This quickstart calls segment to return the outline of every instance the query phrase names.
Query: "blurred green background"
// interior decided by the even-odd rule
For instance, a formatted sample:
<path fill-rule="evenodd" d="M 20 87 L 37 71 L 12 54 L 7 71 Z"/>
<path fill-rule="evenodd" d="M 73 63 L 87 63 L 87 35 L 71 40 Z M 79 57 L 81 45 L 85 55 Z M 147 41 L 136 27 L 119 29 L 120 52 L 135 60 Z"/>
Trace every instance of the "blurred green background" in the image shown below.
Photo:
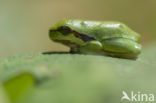
<path fill-rule="evenodd" d="M 0 0 L 0 57 L 4 57 L 21 53 L 51 51 L 57 51 L 68 50 L 68 48 L 60 44 L 55 43 L 50 40 L 48 36 L 48 31 L 51 26 L 61 19 L 66 18 L 90 20 L 105 20 L 103 21 L 111 20 L 124 22 L 126 24 L 134 30 L 142 35 L 142 43 L 145 47 L 156 40 L 156 0 Z"/>

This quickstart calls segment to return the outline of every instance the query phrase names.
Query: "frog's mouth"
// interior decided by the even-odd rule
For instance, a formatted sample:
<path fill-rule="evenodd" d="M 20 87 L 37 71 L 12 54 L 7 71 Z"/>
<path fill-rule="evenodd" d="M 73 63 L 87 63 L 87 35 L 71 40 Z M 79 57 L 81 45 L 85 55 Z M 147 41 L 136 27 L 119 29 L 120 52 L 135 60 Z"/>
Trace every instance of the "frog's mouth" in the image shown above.
<path fill-rule="evenodd" d="M 85 34 L 83 34 L 79 33 L 74 30 L 73 31 L 70 27 L 66 26 L 62 26 L 60 27 L 56 30 L 50 30 L 50 32 L 57 32 L 55 31 L 59 32 L 65 36 L 71 34 L 72 34 L 77 38 L 81 39 L 82 41 L 86 42 L 94 40 L 96 40 L 96 39 L 92 37 Z"/>

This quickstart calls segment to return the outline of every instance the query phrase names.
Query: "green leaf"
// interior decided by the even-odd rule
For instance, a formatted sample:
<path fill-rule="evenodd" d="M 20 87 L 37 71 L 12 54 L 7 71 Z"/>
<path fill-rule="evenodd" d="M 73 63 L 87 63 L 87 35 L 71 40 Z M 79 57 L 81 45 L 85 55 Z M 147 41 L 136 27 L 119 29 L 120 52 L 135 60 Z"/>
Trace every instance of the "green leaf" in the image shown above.
<path fill-rule="evenodd" d="M 41 53 L 30 54 L 26 54 L 9 57 L 5 59 L 0 59 L 0 83 L 2 83 L 4 87 L 5 91 L 12 102 L 17 103 L 121 103 L 122 91 L 126 91 L 129 95 L 132 90 L 136 93 L 156 94 L 156 85 L 155 81 L 156 75 L 156 49 L 155 45 L 145 49 L 139 57 L 135 60 L 116 58 L 104 56 L 78 54 L 60 53 L 43 54 Z M 126 99 L 123 103 L 127 103 Z M 28 90 L 30 92 L 24 92 Z"/>

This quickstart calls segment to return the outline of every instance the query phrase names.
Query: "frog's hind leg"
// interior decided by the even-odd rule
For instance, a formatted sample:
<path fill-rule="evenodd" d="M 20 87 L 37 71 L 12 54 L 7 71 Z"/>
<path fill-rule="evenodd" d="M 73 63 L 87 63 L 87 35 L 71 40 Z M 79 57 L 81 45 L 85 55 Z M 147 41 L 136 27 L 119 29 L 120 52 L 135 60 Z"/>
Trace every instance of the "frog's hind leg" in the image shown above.
<path fill-rule="evenodd" d="M 101 41 L 103 46 L 103 49 L 105 53 L 105 55 L 107 55 L 115 57 L 128 58 L 134 58 L 138 56 L 139 53 L 140 55 L 141 49 L 141 45 L 134 41 L 129 39 L 123 38 L 112 38 L 114 39 L 109 39 Z"/>

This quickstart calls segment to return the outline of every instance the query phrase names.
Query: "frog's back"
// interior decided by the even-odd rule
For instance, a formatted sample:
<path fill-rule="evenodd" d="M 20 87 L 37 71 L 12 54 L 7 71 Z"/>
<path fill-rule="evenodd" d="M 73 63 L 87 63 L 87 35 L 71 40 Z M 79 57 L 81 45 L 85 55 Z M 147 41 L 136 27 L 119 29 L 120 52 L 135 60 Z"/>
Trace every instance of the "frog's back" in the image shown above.
<path fill-rule="evenodd" d="M 119 22 L 106 21 L 100 22 L 102 21 L 91 21 L 75 20 L 71 20 L 65 19 L 63 20 L 62 20 L 52 27 L 51 29 L 56 30 L 60 27 L 62 26 L 66 26 L 75 31 L 81 34 L 83 34 L 93 37 L 98 40 L 101 41 L 99 40 L 114 38 L 127 38 L 135 41 L 139 41 L 140 37 L 140 35 L 135 32 L 128 27 L 124 24 Z"/>

